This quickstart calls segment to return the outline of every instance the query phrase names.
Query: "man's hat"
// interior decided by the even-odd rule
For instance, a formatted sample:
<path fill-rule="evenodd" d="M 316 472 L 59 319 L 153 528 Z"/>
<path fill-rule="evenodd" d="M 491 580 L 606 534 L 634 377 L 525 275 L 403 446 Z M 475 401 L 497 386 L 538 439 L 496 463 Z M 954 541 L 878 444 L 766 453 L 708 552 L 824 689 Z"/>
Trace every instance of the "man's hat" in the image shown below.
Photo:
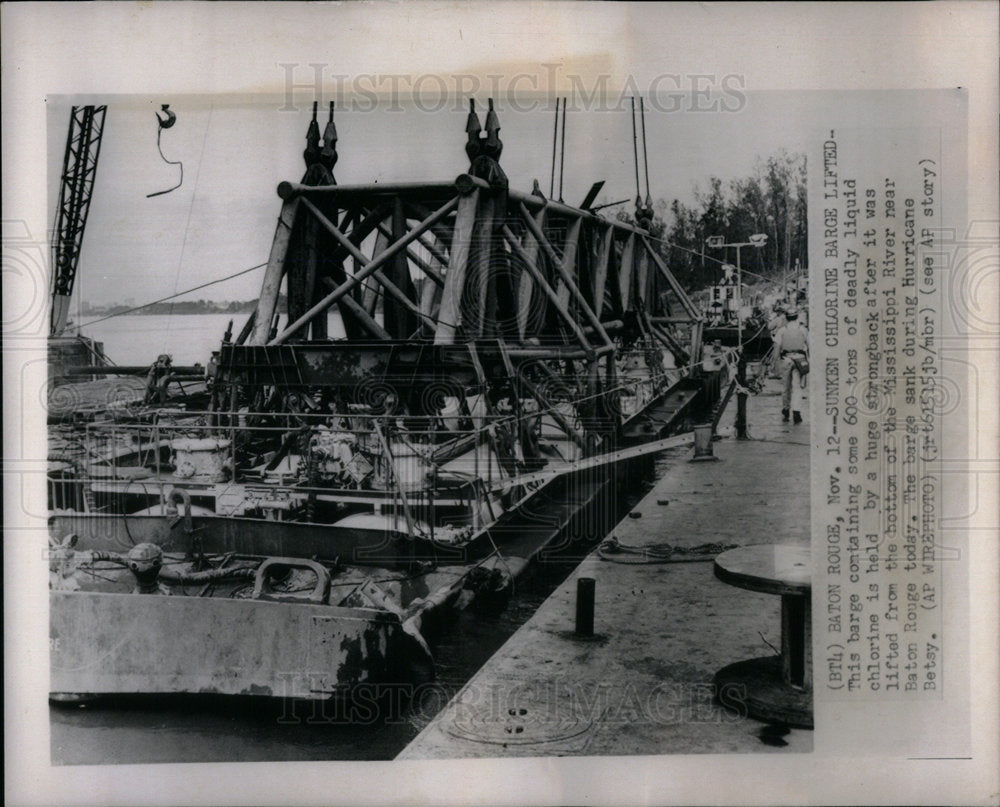
<path fill-rule="evenodd" d="M 796 320 L 798 316 L 798 312 L 793 309 L 786 312 L 785 315 L 786 319 L 791 321 Z"/>

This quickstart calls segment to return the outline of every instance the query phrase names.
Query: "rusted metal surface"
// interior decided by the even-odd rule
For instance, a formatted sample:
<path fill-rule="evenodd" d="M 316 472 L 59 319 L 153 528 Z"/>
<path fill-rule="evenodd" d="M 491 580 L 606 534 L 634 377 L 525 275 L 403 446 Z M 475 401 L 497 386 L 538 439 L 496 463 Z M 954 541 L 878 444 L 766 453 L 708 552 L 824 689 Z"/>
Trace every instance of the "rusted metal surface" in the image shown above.
<path fill-rule="evenodd" d="M 451 348 L 384 340 L 376 342 L 337 342 L 271 346 L 223 346 L 219 374 L 222 382 L 248 385 L 279 384 L 284 388 L 319 387 L 354 389 L 363 382 L 372 379 L 398 380 L 409 386 L 421 382 L 426 383 L 443 378 L 472 377 L 465 346 Z"/>
<path fill-rule="evenodd" d="M 465 344 L 447 345 L 380 340 L 367 342 L 344 342 L 311 343 L 275 346 L 222 346 L 218 382 L 253 385 L 278 384 L 285 388 L 305 387 L 354 388 L 362 382 L 376 378 L 392 382 L 396 380 L 410 388 L 415 384 L 426 384 L 447 379 L 457 384 L 470 383 L 476 379 Z M 577 359 L 592 355 L 602 355 L 605 351 L 584 352 L 561 346 L 540 345 L 535 347 L 508 347 L 507 354 L 516 361 L 529 361 L 540 358 Z M 500 352 L 495 340 L 485 340 L 476 346 L 480 356 L 499 366 Z M 622 327 L 621 321 L 613 321 L 608 324 L 617 331 Z M 503 374 L 498 372 L 490 378 L 501 378 Z M 580 338 L 586 342 L 582 329 Z"/>
<path fill-rule="evenodd" d="M 467 183 L 462 178 L 469 178 L 464 173 L 455 180 L 436 182 L 385 183 L 344 185 L 310 186 L 299 183 L 283 181 L 277 185 L 277 195 L 285 201 L 302 195 L 314 199 L 322 197 L 347 198 L 353 197 L 371 199 L 381 197 L 399 195 L 420 197 L 437 196 L 443 198 L 468 191 Z"/>
<path fill-rule="evenodd" d="M 306 604 L 286 604 L 259 600 L 55 591 L 50 593 L 51 693 L 208 693 L 305 698 L 325 697 L 343 687 L 385 676 L 398 661 L 401 625 L 397 616 L 382 611 Z"/>
<path fill-rule="evenodd" d="M 199 536 L 203 552 L 221 554 L 232 552 L 243 555 L 319 558 L 327 560 L 341 558 L 348 562 L 389 565 L 406 560 L 409 556 L 403 543 L 408 537 L 385 529 L 328 526 L 320 528 L 315 525 L 247 518 L 219 516 L 192 516 L 191 521 L 192 534 Z M 50 534 L 59 538 L 70 533 L 79 535 L 81 548 L 125 552 L 137 543 L 147 542 L 156 544 L 170 552 L 189 552 L 191 539 L 181 523 L 173 527 L 164 517 L 155 515 L 109 516 L 94 514 L 75 513 L 53 516 L 50 521 Z M 450 559 L 462 557 L 451 552 Z"/>

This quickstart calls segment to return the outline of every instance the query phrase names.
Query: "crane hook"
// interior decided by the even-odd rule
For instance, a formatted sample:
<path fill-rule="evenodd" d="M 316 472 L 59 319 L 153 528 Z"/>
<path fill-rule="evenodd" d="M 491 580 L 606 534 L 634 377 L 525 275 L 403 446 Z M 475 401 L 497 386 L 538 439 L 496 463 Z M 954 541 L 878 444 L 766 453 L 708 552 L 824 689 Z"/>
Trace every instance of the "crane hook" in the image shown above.
<path fill-rule="evenodd" d="M 163 195 L 179 188 L 183 182 L 183 163 L 180 161 L 172 161 L 167 159 L 163 153 L 161 143 L 161 137 L 163 130 L 171 128 L 176 121 L 176 114 L 169 109 L 169 104 L 161 104 L 161 112 L 155 113 L 158 122 L 157 137 L 157 145 L 160 155 L 164 162 L 170 165 L 177 165 L 180 169 L 180 177 L 177 184 L 165 190 L 147 194 L 147 198 Z M 162 112 L 165 117 L 160 117 Z"/>
<path fill-rule="evenodd" d="M 164 129 L 168 129 L 172 127 L 176 121 L 176 113 L 175 113 L 169 109 L 169 104 L 162 104 L 161 107 L 162 112 L 167 116 L 165 117 L 160 117 L 160 113 L 156 113 L 159 124 L 159 128 Z"/>

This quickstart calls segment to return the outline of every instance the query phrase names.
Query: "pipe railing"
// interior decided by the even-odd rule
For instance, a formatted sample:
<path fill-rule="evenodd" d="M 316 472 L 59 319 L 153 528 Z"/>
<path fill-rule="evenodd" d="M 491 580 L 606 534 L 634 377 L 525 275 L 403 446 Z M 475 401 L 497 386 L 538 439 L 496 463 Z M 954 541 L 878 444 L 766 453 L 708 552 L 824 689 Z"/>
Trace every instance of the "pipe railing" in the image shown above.
<path fill-rule="evenodd" d="M 464 413 L 456 410 L 432 416 L 413 416 L 403 413 L 375 414 L 348 414 L 236 413 L 229 423 L 187 423 L 171 424 L 162 420 L 151 423 L 124 423 L 108 422 L 87 424 L 85 442 L 89 465 L 116 468 L 122 459 L 128 459 L 130 466 L 155 461 L 165 449 L 178 450 L 178 441 L 216 441 L 216 449 L 229 448 L 235 443 L 245 446 L 260 443 L 259 455 L 264 465 L 270 464 L 283 441 L 297 435 L 301 445 L 309 438 L 328 436 L 330 442 L 350 442 L 374 453 L 378 444 L 376 430 L 381 429 L 386 438 L 397 444 L 408 446 L 413 457 L 433 461 L 449 454 L 448 449 L 497 427 L 515 428 L 520 420 L 515 414 Z M 550 413 L 539 408 L 532 408 L 528 400 L 520 419 L 528 420 L 547 417 Z M 212 451 L 213 446 L 192 444 L 179 446 L 182 451 Z M 218 418 L 221 413 L 203 413 L 204 418 Z M 572 407 L 572 402 L 564 401 L 562 407 Z M 284 454 L 294 453 L 290 444 Z"/>

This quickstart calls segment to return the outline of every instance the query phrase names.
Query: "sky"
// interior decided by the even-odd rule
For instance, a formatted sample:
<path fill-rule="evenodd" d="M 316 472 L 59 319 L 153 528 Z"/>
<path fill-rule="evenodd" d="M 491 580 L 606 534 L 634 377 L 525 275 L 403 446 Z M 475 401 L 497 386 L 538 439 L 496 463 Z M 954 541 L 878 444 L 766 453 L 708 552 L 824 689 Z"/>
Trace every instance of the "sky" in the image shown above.
<path fill-rule="evenodd" d="M 49 210 L 54 215 L 70 108 L 74 103 L 107 103 L 108 110 L 93 197 L 77 277 L 76 296 L 94 304 L 129 301 L 142 304 L 266 262 L 280 205 L 275 189 L 281 180 L 299 181 L 305 167 L 301 156 L 315 92 L 306 87 L 277 94 L 258 95 L 54 96 L 47 100 Z M 662 92 L 648 97 L 645 126 L 652 198 L 693 202 L 695 187 L 706 188 L 711 175 L 730 180 L 750 175 L 757 161 L 780 150 L 803 151 L 809 101 L 801 94 L 741 91 L 738 84 L 725 88 L 717 83 L 713 97 Z M 450 180 L 469 167 L 464 152 L 467 96 L 455 93 L 407 98 L 384 95 L 375 102 L 362 84 L 358 93 L 342 92 L 337 116 L 339 161 L 334 172 L 339 184 Z M 595 97 L 593 84 L 570 97 L 566 124 L 563 199 L 579 205 L 593 182 L 606 180 L 597 204 L 636 197 L 628 80 Z M 513 186 L 528 191 L 536 178 L 547 195 L 550 184 L 554 110 L 550 96 L 514 93 L 505 85 L 497 95 L 504 151 L 500 161 Z M 192 293 L 188 299 L 241 300 L 256 298 L 263 270 Z M 150 199 L 146 195 L 177 183 L 178 167 L 164 163 L 157 150 L 156 112 L 166 102 L 177 115 L 176 125 L 162 133 L 163 156 L 184 163 L 184 184 L 174 192 Z M 482 123 L 489 90 L 485 88 L 474 94 Z M 323 104 L 339 93 L 326 86 Z M 696 111 L 716 104 L 718 112 Z M 321 131 L 326 119 L 325 107 L 320 114 Z M 305 81 L 305 67 L 294 80 Z"/>

